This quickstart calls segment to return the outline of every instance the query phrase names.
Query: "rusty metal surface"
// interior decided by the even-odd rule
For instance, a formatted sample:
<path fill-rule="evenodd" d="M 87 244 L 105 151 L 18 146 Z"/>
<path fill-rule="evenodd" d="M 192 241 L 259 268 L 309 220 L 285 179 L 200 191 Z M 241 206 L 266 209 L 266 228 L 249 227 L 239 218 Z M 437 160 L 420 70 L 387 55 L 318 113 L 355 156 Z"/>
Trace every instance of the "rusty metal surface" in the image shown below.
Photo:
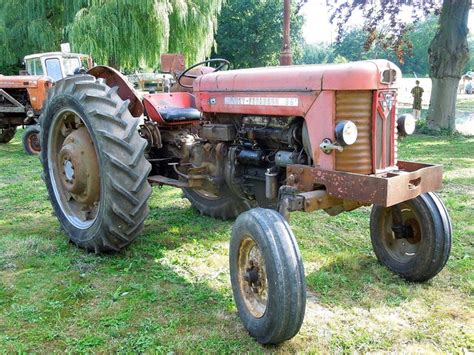
<path fill-rule="evenodd" d="M 343 203 L 343 200 L 334 197 L 329 195 L 326 190 L 316 190 L 312 191 L 304 192 L 297 195 L 304 197 L 304 211 L 309 212 L 320 209 L 324 209 L 339 205 Z"/>
<path fill-rule="evenodd" d="M 98 199 L 100 195 L 100 180 L 99 167 L 97 155 L 89 133 L 86 127 L 82 127 L 73 131 L 66 138 L 63 143 L 57 158 L 58 169 L 63 172 L 61 181 L 63 185 L 63 190 L 68 193 L 78 202 L 87 206 L 93 205 Z"/>
<path fill-rule="evenodd" d="M 118 87 L 118 94 L 122 100 L 130 100 L 129 106 L 129 110 L 133 117 L 139 117 L 143 114 L 144 110 L 144 106 L 139 98 L 136 94 L 134 89 L 129 83 L 127 78 L 118 71 L 113 68 L 105 66 L 95 66 L 87 72 L 97 78 L 103 78 L 106 82 L 109 87 Z"/>
<path fill-rule="evenodd" d="M 34 88 L 38 86 L 38 80 L 45 77 L 39 76 L 26 75 L 10 76 L 6 76 L 0 75 L 0 88 Z"/>
<path fill-rule="evenodd" d="M 35 154 L 39 154 L 41 150 L 40 140 L 39 135 L 39 133 L 35 132 L 31 132 L 26 138 L 26 143 L 31 152 Z"/>
<path fill-rule="evenodd" d="M 268 284 L 265 259 L 261 250 L 256 242 L 249 235 L 241 243 L 239 247 L 237 263 L 239 280 L 238 285 L 245 304 L 249 312 L 256 318 L 261 318 L 265 313 L 268 301 Z"/>
<path fill-rule="evenodd" d="M 28 92 L 29 102 L 28 102 L 38 115 L 43 106 L 43 103 L 46 99 L 48 90 L 53 87 L 53 83 L 52 79 L 46 76 L 6 76 L 0 75 L 0 89 L 25 90 Z M 12 112 L 20 112 L 19 110 L 9 111 Z M 5 110 L 4 112 L 10 112 Z"/>
<path fill-rule="evenodd" d="M 167 185 L 176 187 L 181 188 L 189 188 L 189 184 L 186 182 L 175 179 L 164 177 L 166 176 L 158 175 L 148 176 L 148 182 L 153 185 L 153 184 L 162 185 Z"/>
<path fill-rule="evenodd" d="M 395 64 L 385 60 L 372 60 L 370 61 L 362 61 L 340 64 L 311 65 L 297 66 L 270 67 L 233 70 L 208 74 L 204 75 L 196 80 L 194 87 L 194 92 L 224 92 L 228 93 L 243 92 L 247 93 L 280 92 L 302 92 L 326 90 L 374 90 L 396 88 L 398 83 L 388 85 L 380 82 L 380 73 L 388 67 L 396 68 Z"/>
<path fill-rule="evenodd" d="M 312 191 L 317 186 L 324 185 L 328 193 L 333 197 L 360 202 L 366 204 L 375 204 L 387 207 L 416 197 L 423 193 L 438 190 L 442 187 L 442 167 L 438 165 L 399 161 L 398 166 L 399 170 L 389 171 L 383 174 L 375 175 L 366 175 L 335 171 L 300 165 L 291 165 L 287 167 L 287 177 L 294 183 L 294 187 L 301 191 Z"/>
<path fill-rule="evenodd" d="M 19 102 L 13 97 L 5 91 L 4 90 L 0 88 L 0 98 L 4 97 L 2 101 L 7 101 L 9 105 L 0 106 L 0 113 L 6 112 L 8 113 L 13 112 L 22 113 L 26 111 L 26 109 L 24 105 L 23 105 Z"/>
<path fill-rule="evenodd" d="M 356 124 L 358 131 L 358 137 L 356 141 L 353 145 L 344 147 L 343 152 L 337 152 L 335 158 L 335 166 L 336 170 L 356 173 L 361 174 L 368 174 L 372 172 L 372 158 L 371 154 L 372 148 L 371 142 L 372 118 L 372 99 L 373 95 L 371 91 L 338 91 L 336 94 L 336 124 L 341 121 L 346 120 L 350 120 Z"/>

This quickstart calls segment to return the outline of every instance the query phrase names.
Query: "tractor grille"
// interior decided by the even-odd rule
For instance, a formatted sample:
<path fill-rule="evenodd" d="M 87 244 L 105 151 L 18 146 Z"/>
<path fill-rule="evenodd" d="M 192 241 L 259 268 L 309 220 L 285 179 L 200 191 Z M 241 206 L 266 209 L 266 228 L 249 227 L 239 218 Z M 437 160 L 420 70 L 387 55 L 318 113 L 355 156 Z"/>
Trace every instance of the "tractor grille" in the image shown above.
<path fill-rule="evenodd" d="M 370 174 L 382 171 L 396 164 L 397 158 L 397 134 L 395 123 L 396 106 L 395 101 L 395 92 L 383 91 L 337 91 L 336 96 L 336 124 L 343 120 L 352 120 L 358 128 L 358 140 L 351 146 L 344 147 L 344 152 L 336 152 L 336 170 L 364 174 Z"/>
<path fill-rule="evenodd" d="M 368 174 L 372 173 L 372 144 L 371 140 L 373 95 L 373 91 L 338 91 L 336 94 L 336 125 L 339 121 L 346 120 L 350 120 L 356 124 L 358 131 L 358 139 L 353 145 L 345 147 L 343 152 L 336 153 L 336 170 L 364 174 Z"/>
<path fill-rule="evenodd" d="M 374 158 L 375 172 L 383 170 L 396 164 L 396 150 L 397 134 L 395 124 L 396 105 L 395 104 L 395 93 L 388 91 L 375 92 L 374 98 L 376 101 L 377 112 L 376 113 L 376 137 L 374 137 L 376 144 L 376 148 L 374 153 L 375 159 Z"/>

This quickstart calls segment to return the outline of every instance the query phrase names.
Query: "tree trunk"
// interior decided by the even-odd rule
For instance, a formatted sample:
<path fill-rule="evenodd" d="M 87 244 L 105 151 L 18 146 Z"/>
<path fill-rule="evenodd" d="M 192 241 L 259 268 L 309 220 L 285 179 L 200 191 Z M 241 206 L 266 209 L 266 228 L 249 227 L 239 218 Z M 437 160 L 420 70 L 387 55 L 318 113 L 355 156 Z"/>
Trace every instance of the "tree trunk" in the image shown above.
<path fill-rule="evenodd" d="M 467 25 L 469 12 L 472 4 L 472 0 L 443 0 L 442 8 L 439 21 L 439 28 L 429 47 L 430 76 L 432 80 L 432 87 L 429 110 L 428 111 L 428 124 L 430 128 L 437 129 L 455 129 L 455 107 L 457 95 L 458 84 L 464 69 L 465 65 L 469 59 L 469 53 L 467 39 L 468 29 Z"/>

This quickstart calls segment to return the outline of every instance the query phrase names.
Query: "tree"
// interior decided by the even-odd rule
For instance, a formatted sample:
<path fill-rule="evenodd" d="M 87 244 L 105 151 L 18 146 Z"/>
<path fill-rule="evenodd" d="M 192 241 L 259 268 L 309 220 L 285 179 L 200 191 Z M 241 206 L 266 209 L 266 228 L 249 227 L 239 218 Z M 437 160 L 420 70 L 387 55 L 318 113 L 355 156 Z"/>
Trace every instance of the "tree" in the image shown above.
<path fill-rule="evenodd" d="M 18 71 L 23 56 L 40 51 L 51 51 L 57 49 L 61 40 L 62 30 L 62 18 L 56 14 L 62 13 L 62 5 L 60 0 L 46 0 L 42 1 L 26 0 L 20 2 L 13 0 L 2 0 L 0 3 L 0 51 L 2 54 L 0 57 L 0 70 L 2 70 L 2 74 L 7 73 L 12 74 L 11 70 Z"/>
<path fill-rule="evenodd" d="M 166 51 L 177 51 L 185 53 L 188 61 L 193 62 L 203 59 L 210 54 L 213 45 L 218 16 L 223 0 L 22 0 L 1 0 L 0 5 L 0 48 L 2 52 L 0 59 L 0 68 L 17 64 L 24 55 L 38 52 L 58 50 L 61 42 L 70 42 L 73 50 L 92 54 L 96 62 L 111 65 L 118 68 L 145 66 L 156 67 L 159 62 L 160 53 Z"/>
<path fill-rule="evenodd" d="M 282 46 L 283 4 L 282 0 L 227 0 L 218 21 L 218 29 L 216 35 L 216 48 L 213 57 L 222 57 L 231 61 L 236 68 L 255 67 L 279 64 L 279 57 Z M 293 11 L 291 21 L 291 29 L 292 47 L 295 63 L 301 54 L 299 41 L 304 18 Z"/>
<path fill-rule="evenodd" d="M 377 43 L 373 43 L 368 49 L 365 45 L 369 36 L 363 29 L 354 29 L 343 35 L 342 39 L 334 44 L 334 55 L 346 58 L 351 61 L 373 59 L 377 59 L 382 57 L 397 62 L 397 58 L 393 51 L 389 48 L 383 48 Z"/>
<path fill-rule="evenodd" d="M 430 16 L 426 21 L 422 21 L 414 24 L 411 30 L 407 34 L 409 43 L 412 43 L 412 47 L 411 51 L 405 50 L 403 54 L 403 64 L 401 64 L 402 70 L 405 73 L 415 73 L 421 76 L 425 76 L 429 74 L 429 59 L 427 54 L 430 43 L 434 37 L 438 28 L 438 20 L 437 16 Z"/>
<path fill-rule="evenodd" d="M 414 47 L 410 50 L 404 46 L 402 61 L 397 57 L 397 53 L 391 48 L 383 48 L 379 43 L 375 42 L 368 49 L 364 46 L 368 39 L 369 34 L 361 28 L 355 28 L 345 32 L 340 40 L 331 45 L 322 43 L 316 44 L 303 44 L 303 53 L 302 58 L 299 63 L 309 64 L 316 63 L 330 63 L 335 61 L 336 56 L 343 57 L 351 61 L 384 58 L 388 59 L 399 65 L 403 73 L 415 74 L 419 76 L 427 76 L 429 72 L 428 50 L 430 42 L 434 36 L 438 27 L 437 22 L 438 20 L 436 16 L 432 16 L 425 20 L 415 23 L 410 31 L 405 34 Z"/>
<path fill-rule="evenodd" d="M 474 56 L 470 56 L 470 58 L 468 62 L 465 67 L 464 71 L 466 72 L 470 71 L 474 71 Z M 472 53 L 474 52 L 474 38 L 473 36 L 469 36 L 471 37 L 468 40 L 469 52 Z"/>
<path fill-rule="evenodd" d="M 67 26 L 68 37 L 76 50 L 84 52 L 91 52 L 99 62 L 106 62 L 115 67 L 136 67 L 143 66 L 156 67 L 161 52 L 180 52 L 185 54 L 188 63 L 193 63 L 204 58 L 210 54 L 214 41 L 214 35 L 217 23 L 217 16 L 221 10 L 222 0 L 89 0 L 89 5 L 79 10 L 76 15 L 74 21 Z M 105 31 L 96 31 L 100 28 Z"/>
<path fill-rule="evenodd" d="M 413 10 L 412 20 L 414 22 L 433 13 L 440 14 L 436 36 L 432 39 L 429 49 L 430 76 L 432 80 L 432 88 L 428 118 L 429 126 L 435 129 L 455 129 L 455 106 L 458 83 L 469 57 L 467 38 L 468 31 L 467 26 L 468 15 L 472 4 L 472 0 L 443 0 L 441 8 L 439 0 L 407 0 L 403 1 L 395 0 L 380 0 L 376 2 L 372 0 L 350 0 L 341 4 L 337 2 L 331 19 L 337 23 L 340 38 L 344 32 L 344 26 L 356 9 L 362 10 L 366 20 L 364 28 L 368 33 L 368 39 L 365 45 L 367 49 L 375 42 L 380 43 L 383 48 L 392 48 L 399 58 L 403 57 L 404 48 L 410 50 L 414 47 L 405 35 L 411 27 L 401 20 L 401 15 L 404 6 L 411 6 Z"/>
<path fill-rule="evenodd" d="M 439 28 L 428 50 L 430 65 L 430 76 L 432 79 L 432 89 L 429 108 L 427 117 L 429 126 L 436 129 L 442 128 L 455 129 L 455 108 L 459 81 L 465 66 L 469 59 L 469 50 L 467 40 L 468 29 L 467 25 L 468 21 L 468 15 L 472 4 L 472 0 L 444 0 L 439 21 Z"/>
<path fill-rule="evenodd" d="M 331 46 L 324 43 L 320 43 L 314 44 L 302 43 L 302 54 L 300 58 L 296 62 L 296 64 L 320 64 L 329 63 L 333 62 L 334 58 L 334 48 Z"/>

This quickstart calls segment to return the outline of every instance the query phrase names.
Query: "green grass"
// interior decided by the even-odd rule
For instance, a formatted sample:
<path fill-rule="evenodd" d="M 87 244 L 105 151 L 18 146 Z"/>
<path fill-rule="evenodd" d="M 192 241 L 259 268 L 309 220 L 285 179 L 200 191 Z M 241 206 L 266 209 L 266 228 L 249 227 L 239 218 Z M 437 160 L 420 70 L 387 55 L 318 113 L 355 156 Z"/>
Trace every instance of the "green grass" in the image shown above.
<path fill-rule="evenodd" d="M 456 109 L 462 111 L 474 112 L 474 95 L 471 95 L 471 96 L 460 99 L 457 100 L 456 105 Z"/>
<path fill-rule="evenodd" d="M 305 321 L 299 335 L 278 347 L 262 347 L 249 337 L 238 318 L 231 294 L 227 258 L 231 223 L 200 216 L 181 195 L 180 191 L 172 188 L 155 189 L 150 202 L 151 211 L 143 235 L 130 248 L 116 255 L 97 256 L 75 248 L 61 231 L 48 202 L 45 188 L 40 178 L 41 168 L 38 160 L 23 153 L 18 135 L 12 143 L 0 146 L 0 352 L 71 352 L 75 353 L 102 352 L 285 352 L 361 352 L 387 350 L 399 352 L 461 352 L 474 350 L 473 306 L 474 188 L 474 138 L 414 136 L 400 143 L 400 158 L 443 164 L 445 168 L 444 188 L 441 195 L 451 214 L 454 234 L 452 255 L 445 269 L 430 282 L 423 284 L 406 283 L 377 263 L 370 245 L 368 224 L 370 208 L 364 208 L 331 218 L 323 212 L 293 214 L 291 224 L 303 253 L 308 287 L 308 302 Z"/>

